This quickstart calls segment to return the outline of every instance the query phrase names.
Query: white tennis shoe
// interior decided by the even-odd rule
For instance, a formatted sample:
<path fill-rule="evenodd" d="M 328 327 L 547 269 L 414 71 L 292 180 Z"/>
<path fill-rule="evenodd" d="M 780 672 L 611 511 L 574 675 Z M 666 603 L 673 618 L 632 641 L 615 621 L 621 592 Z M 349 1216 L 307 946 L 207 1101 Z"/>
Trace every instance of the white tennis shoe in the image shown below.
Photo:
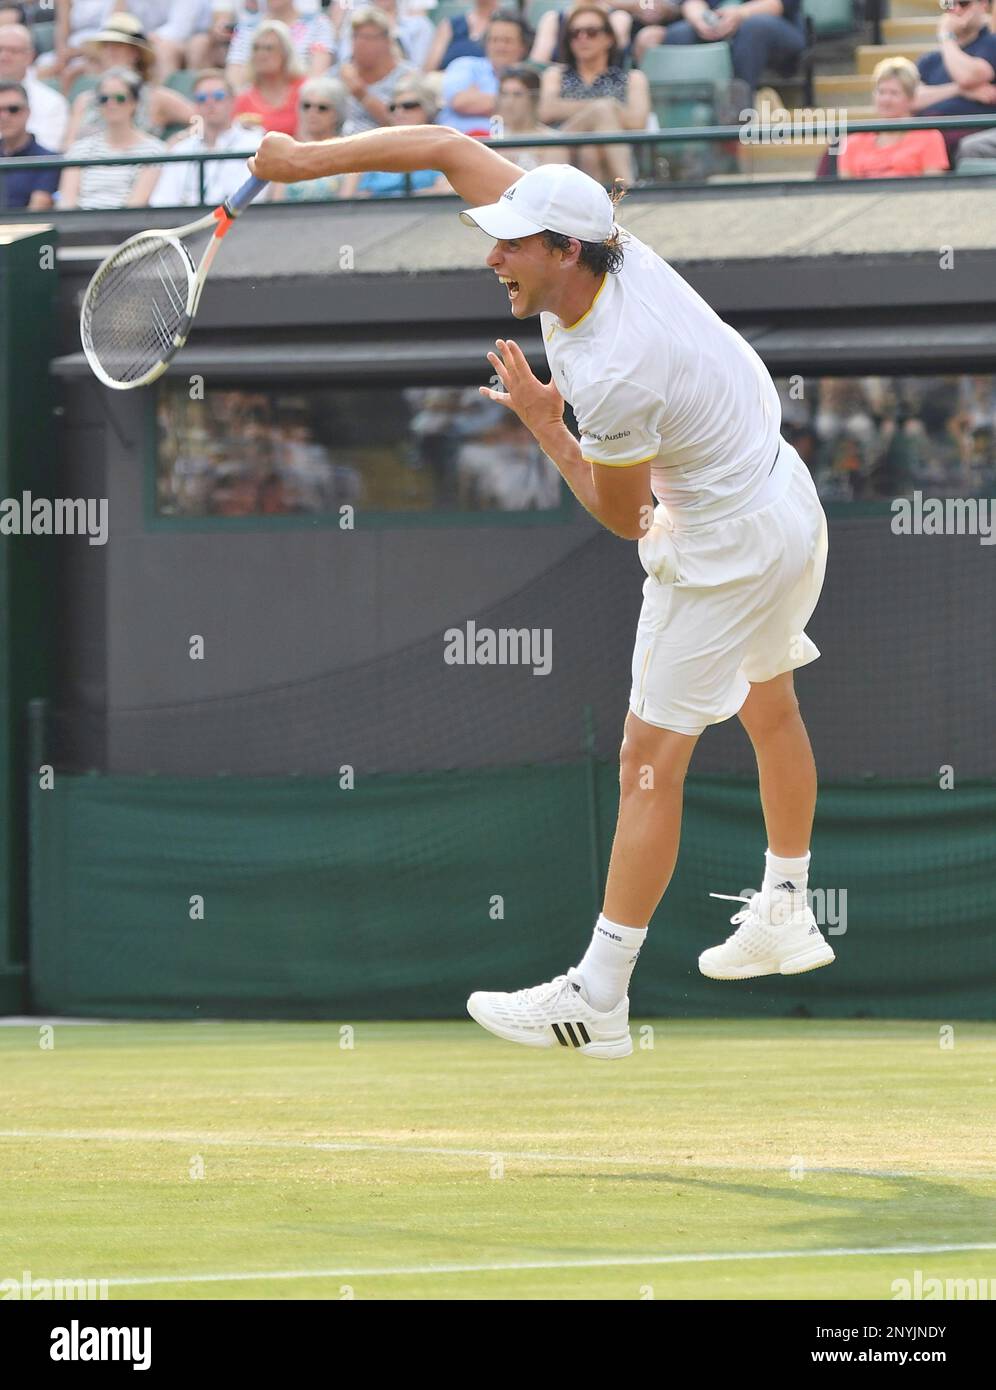
<path fill-rule="evenodd" d="M 476 991 L 466 1002 L 469 1015 L 483 1027 L 500 1038 L 532 1047 L 547 1048 L 557 1046 L 576 1049 L 587 1056 L 606 1059 L 621 1058 L 632 1054 L 633 1044 L 629 1029 L 629 1001 L 627 996 L 611 1012 L 597 1012 L 587 1001 L 580 972 L 572 966 L 566 974 L 558 976 L 548 983 L 510 993 Z"/>
<path fill-rule="evenodd" d="M 808 906 L 798 909 L 776 922 L 771 921 L 770 902 L 758 891 L 748 897 L 714 894 L 709 896 L 747 904 L 729 920 L 738 928 L 723 944 L 708 949 L 699 956 L 699 971 L 710 978 L 720 980 L 753 978 L 773 974 L 792 975 L 806 972 L 833 963 L 836 954 L 822 935 Z"/>

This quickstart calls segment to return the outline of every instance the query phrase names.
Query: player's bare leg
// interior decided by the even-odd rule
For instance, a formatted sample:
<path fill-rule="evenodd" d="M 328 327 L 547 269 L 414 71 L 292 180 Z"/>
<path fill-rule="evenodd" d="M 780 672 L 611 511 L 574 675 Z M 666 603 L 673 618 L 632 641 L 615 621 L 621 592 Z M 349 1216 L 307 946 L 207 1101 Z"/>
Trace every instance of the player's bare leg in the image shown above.
<path fill-rule="evenodd" d="M 783 858 L 801 858 L 809 853 L 817 790 L 817 772 L 810 742 L 798 705 L 792 672 L 786 672 L 767 682 L 753 684 L 739 717 L 753 745 L 758 767 L 761 800 L 770 853 Z"/>
<path fill-rule="evenodd" d="M 768 838 L 765 872 L 761 891 L 741 900 L 747 904 L 730 919 L 739 929 L 722 945 L 706 950 L 699 958 L 701 972 L 715 979 L 753 978 L 772 973 L 798 974 L 833 962 L 835 954 L 822 936 L 807 902 L 809 850 L 817 792 L 817 774 L 810 741 L 799 710 L 791 671 L 766 682 L 753 684 L 739 717 L 751 740 L 757 760 L 762 807 Z"/>
<path fill-rule="evenodd" d="M 630 712 L 627 716 L 620 756 L 620 801 L 603 905 L 603 916 L 625 926 L 646 928 L 671 879 L 678 854 L 685 776 L 698 738 L 651 725 Z"/>
<path fill-rule="evenodd" d="M 533 1046 L 573 1046 L 587 1055 L 605 1058 L 627 1057 L 633 1050 L 628 1024 L 628 985 L 646 934 L 646 926 L 671 877 L 677 856 L 685 775 L 697 739 L 653 726 L 629 713 L 620 755 L 620 805 L 603 910 L 581 963 L 549 983 L 513 993 L 475 992 L 467 1003 L 472 1017 L 499 1037 Z"/>

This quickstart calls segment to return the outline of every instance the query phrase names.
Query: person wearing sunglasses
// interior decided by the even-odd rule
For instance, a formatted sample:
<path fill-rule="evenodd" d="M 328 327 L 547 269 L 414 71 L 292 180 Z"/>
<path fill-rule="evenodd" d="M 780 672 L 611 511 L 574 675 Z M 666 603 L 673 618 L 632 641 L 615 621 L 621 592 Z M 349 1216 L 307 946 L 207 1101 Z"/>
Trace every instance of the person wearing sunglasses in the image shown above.
<path fill-rule="evenodd" d="M 583 131 L 616 132 L 645 129 L 651 106 L 649 82 L 640 70 L 623 71 L 617 38 L 607 15 L 598 7 L 580 6 L 569 11 L 557 63 L 544 72 L 540 87 L 539 120 L 571 133 Z M 627 184 L 634 180 L 633 156 L 628 145 L 615 144 L 582 147 L 574 151 L 580 168 L 606 186 L 619 177 Z"/>
<path fill-rule="evenodd" d="M 236 151 L 251 154 L 259 145 L 263 132 L 259 125 L 247 126 L 233 122 L 234 96 L 224 72 L 219 69 L 206 69 L 197 74 L 192 94 L 197 114 L 191 134 L 171 146 L 171 153 L 196 155 L 212 151 Z M 238 160 L 204 162 L 204 193 L 201 199 L 198 161 L 165 165 L 149 201 L 151 206 L 168 207 L 215 206 L 235 192 L 244 180 L 244 168 Z"/>
<path fill-rule="evenodd" d="M 303 66 L 292 41 L 291 33 L 287 25 L 278 20 L 264 20 L 254 31 L 249 63 L 250 86 L 238 92 L 234 107 L 234 115 L 260 125 L 264 131 L 277 131 L 291 135 L 297 131 L 299 93 L 304 79 Z"/>
<path fill-rule="evenodd" d="M 135 119 L 142 87 L 141 78 L 131 68 L 110 68 L 103 74 L 94 94 L 95 108 L 100 115 L 101 129 L 75 142 L 66 152 L 67 160 L 120 157 L 125 152 L 145 156 L 166 151 L 165 143 L 137 127 Z M 158 164 L 67 167 L 59 180 L 58 209 L 108 209 L 126 207 L 145 207 L 162 169 Z"/>
<path fill-rule="evenodd" d="M 110 15 L 97 35 L 85 45 L 85 51 L 100 73 L 116 68 L 128 68 L 140 81 L 139 101 L 134 124 L 140 129 L 157 136 L 170 127 L 186 125 L 195 113 L 193 104 L 179 92 L 155 81 L 155 55 L 153 47 L 140 22 L 135 16 L 127 13 L 115 13 Z M 80 138 L 99 133 L 103 128 L 101 113 L 96 104 L 93 90 L 81 92 L 73 102 L 66 138 L 67 146 Z"/>
<path fill-rule="evenodd" d="M 608 17 L 621 52 L 625 52 L 639 29 L 648 25 L 668 23 L 678 17 L 677 3 L 672 4 L 669 0 L 622 0 L 622 4 L 609 0 L 593 0 L 593 7 L 602 10 Z M 528 61 L 544 66 L 555 61 L 563 43 L 569 7 L 560 9 L 552 8 L 545 11 L 537 20 L 535 40 Z"/>
<path fill-rule="evenodd" d="M 260 1 L 251 8 L 242 3 L 238 5 L 239 15 L 230 42 L 226 70 L 235 91 L 240 91 L 251 78 L 252 50 L 262 25 L 276 21 L 285 26 L 302 75 L 318 76 L 331 69 L 333 62 L 340 61 L 334 29 L 329 16 L 314 5 L 311 13 L 300 13 L 292 0 L 269 0 L 265 4 Z"/>
<path fill-rule="evenodd" d="M 70 108 L 64 97 L 38 78 L 33 70 L 36 54 L 34 40 L 29 29 L 20 24 L 0 24 L 0 80 L 16 82 L 25 88 L 31 109 L 29 124 L 31 133 L 47 149 L 61 151 L 64 145 Z"/>
<path fill-rule="evenodd" d="M 338 136 L 346 114 L 348 99 L 347 89 L 339 79 L 325 75 L 305 81 L 300 90 L 297 138 L 301 141 L 324 141 Z M 271 186 L 273 201 L 307 202 L 331 200 L 340 197 L 345 175 L 327 177 Z"/>
<path fill-rule="evenodd" d="M 986 0 L 942 0 L 938 31 L 939 48 L 920 57 L 917 64 L 920 82 L 913 99 L 913 111 L 920 116 L 996 115 L 996 36 L 989 29 L 989 5 Z M 962 143 L 963 133 L 955 130 L 944 132 L 949 155 L 953 160 Z M 988 137 L 993 132 L 981 132 Z"/>
<path fill-rule="evenodd" d="M 360 174 L 346 175 L 341 197 L 401 197 L 410 194 L 444 194 L 453 192 L 451 185 L 440 171 L 433 169 L 420 169 L 406 173 L 371 171 Z M 410 75 L 400 81 L 389 104 L 391 124 L 397 126 L 427 126 L 435 123 L 438 110 L 438 104 L 431 87 L 420 76 Z"/>
<path fill-rule="evenodd" d="M 0 158 L 25 158 L 49 156 L 56 153 L 41 145 L 29 131 L 30 105 L 24 84 L 0 79 Z M 52 208 L 53 196 L 58 186 L 59 172 L 54 170 L 27 170 L 0 175 L 0 210 L 21 209 L 40 211 Z"/>

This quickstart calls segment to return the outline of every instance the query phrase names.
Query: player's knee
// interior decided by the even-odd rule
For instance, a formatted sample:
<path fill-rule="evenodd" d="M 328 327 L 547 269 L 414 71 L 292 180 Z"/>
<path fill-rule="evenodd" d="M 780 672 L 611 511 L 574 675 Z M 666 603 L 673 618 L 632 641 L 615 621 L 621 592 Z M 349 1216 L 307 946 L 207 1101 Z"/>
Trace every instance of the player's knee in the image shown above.
<path fill-rule="evenodd" d="M 789 687 L 778 693 L 777 697 L 757 701 L 752 705 L 749 700 L 741 712 L 741 720 L 750 737 L 754 740 L 770 737 L 797 723 L 801 718 L 797 696 L 793 688 Z"/>
<path fill-rule="evenodd" d="M 659 730 L 650 735 L 642 730 L 638 732 L 627 731 L 620 749 L 619 764 L 620 795 L 643 791 L 652 791 L 663 787 L 680 788 L 683 784 L 687 769 L 686 748 L 676 746 L 671 739 L 661 737 Z"/>

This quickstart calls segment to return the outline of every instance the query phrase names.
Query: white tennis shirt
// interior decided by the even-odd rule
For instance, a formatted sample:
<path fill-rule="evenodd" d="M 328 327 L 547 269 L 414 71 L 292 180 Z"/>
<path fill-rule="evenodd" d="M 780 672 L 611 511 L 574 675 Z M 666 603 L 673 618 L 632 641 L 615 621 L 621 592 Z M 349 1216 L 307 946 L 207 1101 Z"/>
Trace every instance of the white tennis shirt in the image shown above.
<path fill-rule="evenodd" d="M 576 414 L 584 459 L 621 468 L 651 459 L 652 492 L 667 509 L 691 522 L 708 513 L 710 520 L 751 509 L 772 469 L 780 442 L 781 406 L 772 378 L 754 350 L 659 256 L 631 234 L 625 234 L 623 269 L 606 275 L 589 311 L 569 328 L 550 312 L 539 315 L 553 380 Z"/>

